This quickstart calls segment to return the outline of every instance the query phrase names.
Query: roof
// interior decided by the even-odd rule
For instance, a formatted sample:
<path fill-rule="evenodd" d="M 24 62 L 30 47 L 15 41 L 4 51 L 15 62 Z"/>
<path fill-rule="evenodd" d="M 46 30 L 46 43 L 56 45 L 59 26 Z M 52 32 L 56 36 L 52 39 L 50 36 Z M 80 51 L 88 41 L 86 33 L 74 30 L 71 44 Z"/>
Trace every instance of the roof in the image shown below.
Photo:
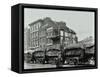
<path fill-rule="evenodd" d="M 40 29 L 44 29 L 51 26 L 54 27 L 55 29 L 61 29 L 69 33 L 73 33 L 73 34 L 76 34 L 75 31 L 66 26 L 66 23 L 62 21 L 58 22 L 51 20 L 51 18 L 47 17 L 43 19 L 42 23 L 43 23 L 43 26 L 40 27 Z M 45 26 L 46 24 L 49 24 L 48 26 Z M 45 26 L 45 27 L 44 26 Z"/>
<path fill-rule="evenodd" d="M 43 22 L 43 20 L 41 19 L 38 20 L 33 22 L 28 25 L 31 26 L 37 23 L 38 22 Z"/>
<path fill-rule="evenodd" d="M 75 31 L 66 26 L 66 23 L 61 21 L 62 22 L 56 22 L 56 23 L 58 26 L 58 28 L 62 29 L 67 32 L 70 33 L 76 34 Z"/>
<path fill-rule="evenodd" d="M 57 28 L 57 24 L 48 17 L 46 17 L 45 19 L 44 17 L 42 24 L 43 24 L 40 28 L 40 30 L 43 30 L 52 26 L 53 28 Z"/>

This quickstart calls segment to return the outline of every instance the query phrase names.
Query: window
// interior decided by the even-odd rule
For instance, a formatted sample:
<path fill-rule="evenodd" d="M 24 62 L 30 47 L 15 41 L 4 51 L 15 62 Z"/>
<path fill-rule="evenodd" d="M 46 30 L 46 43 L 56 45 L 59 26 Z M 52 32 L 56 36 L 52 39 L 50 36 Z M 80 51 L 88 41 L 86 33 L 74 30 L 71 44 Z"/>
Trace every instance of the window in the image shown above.
<path fill-rule="evenodd" d="M 33 27 L 33 28 L 35 32 L 35 24 Z"/>
<path fill-rule="evenodd" d="M 52 31 L 53 29 L 53 27 L 50 27 L 46 30 L 48 31 Z"/>
<path fill-rule="evenodd" d="M 65 31 L 65 37 L 69 36 L 68 35 L 67 31 L 66 33 Z"/>
<path fill-rule="evenodd" d="M 31 34 L 32 39 L 33 38 L 33 34 Z"/>
<path fill-rule="evenodd" d="M 73 38 L 73 43 L 77 43 L 76 42 Z"/>
<path fill-rule="evenodd" d="M 34 35 L 34 33 L 31 33 L 31 39 L 33 39 Z"/>
<path fill-rule="evenodd" d="M 36 30 L 38 30 L 38 23 L 36 26 Z"/>
<path fill-rule="evenodd" d="M 34 31 L 37 31 L 38 29 L 38 23 L 36 24 L 34 24 Z"/>
<path fill-rule="evenodd" d="M 66 44 L 69 40 L 69 38 L 65 38 L 65 39 Z"/>
<path fill-rule="evenodd" d="M 32 31 L 34 31 L 34 26 L 32 26 Z"/>
<path fill-rule="evenodd" d="M 31 40 L 30 45 L 32 48 L 32 42 Z"/>
<path fill-rule="evenodd" d="M 45 31 L 41 31 L 41 36 L 45 36 Z"/>
<path fill-rule="evenodd" d="M 53 27 L 49 27 L 47 30 L 47 36 L 52 36 L 53 31 Z"/>
<path fill-rule="evenodd" d="M 34 48 L 35 46 L 35 40 L 33 38 L 32 45 Z"/>
<path fill-rule="evenodd" d="M 35 32 L 35 37 L 38 37 L 38 32 Z"/>
<path fill-rule="evenodd" d="M 35 41 L 35 46 L 38 47 L 38 40 Z"/>
<path fill-rule="evenodd" d="M 43 36 L 41 35 L 41 31 L 39 31 L 39 37 Z"/>
<path fill-rule="evenodd" d="M 34 39 L 32 42 L 32 47 L 34 47 Z"/>
<path fill-rule="evenodd" d="M 32 31 L 32 26 L 30 29 L 31 33 Z"/>
<path fill-rule="evenodd" d="M 41 24 L 42 23 L 38 23 L 38 28 L 40 28 Z"/>
<path fill-rule="evenodd" d="M 36 32 L 34 32 L 34 37 L 36 37 Z"/>
<path fill-rule="evenodd" d="M 43 38 L 43 44 L 45 42 L 45 38 Z"/>
<path fill-rule="evenodd" d="M 35 28 L 35 24 L 34 27 L 34 32 L 36 29 Z"/>
<path fill-rule="evenodd" d="M 47 45 L 52 45 L 52 40 L 48 39 L 47 40 Z"/>
<path fill-rule="evenodd" d="M 72 37 L 75 38 L 76 37 L 73 33 Z"/>
<path fill-rule="evenodd" d="M 32 38 L 34 38 L 34 31 L 32 34 Z"/>
<path fill-rule="evenodd" d="M 35 31 L 34 30 L 34 27 L 33 29 L 34 26 L 31 26 L 31 32 Z"/>
<path fill-rule="evenodd" d="M 41 44 L 41 37 L 39 40 L 39 44 Z"/>
<path fill-rule="evenodd" d="M 71 36 L 71 33 L 68 33 L 68 36 Z"/>

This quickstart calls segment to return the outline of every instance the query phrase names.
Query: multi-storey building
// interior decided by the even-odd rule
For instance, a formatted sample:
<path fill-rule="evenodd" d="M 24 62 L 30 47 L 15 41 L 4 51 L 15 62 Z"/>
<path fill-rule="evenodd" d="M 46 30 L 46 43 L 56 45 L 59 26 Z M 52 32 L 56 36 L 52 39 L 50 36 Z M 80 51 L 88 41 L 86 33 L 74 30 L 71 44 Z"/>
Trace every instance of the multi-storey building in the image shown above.
<path fill-rule="evenodd" d="M 60 51 L 61 45 L 64 49 L 67 45 L 74 43 L 77 43 L 77 37 L 75 32 L 69 28 L 67 27 L 65 22 L 57 22 L 52 20 L 48 17 L 46 17 L 46 18 L 38 20 L 30 24 L 29 23 L 30 29 L 30 49 L 34 51 L 40 50 L 44 50 L 47 49 L 45 50 L 54 49 L 59 49 Z"/>
<path fill-rule="evenodd" d="M 42 20 L 37 20 L 37 21 L 30 24 L 29 23 L 30 31 L 30 48 L 29 46 L 30 50 L 37 50 L 38 47 L 39 49 L 39 29 L 42 24 Z"/>
<path fill-rule="evenodd" d="M 24 31 L 24 49 L 25 51 L 29 50 L 30 44 L 30 29 L 29 28 L 25 28 Z"/>

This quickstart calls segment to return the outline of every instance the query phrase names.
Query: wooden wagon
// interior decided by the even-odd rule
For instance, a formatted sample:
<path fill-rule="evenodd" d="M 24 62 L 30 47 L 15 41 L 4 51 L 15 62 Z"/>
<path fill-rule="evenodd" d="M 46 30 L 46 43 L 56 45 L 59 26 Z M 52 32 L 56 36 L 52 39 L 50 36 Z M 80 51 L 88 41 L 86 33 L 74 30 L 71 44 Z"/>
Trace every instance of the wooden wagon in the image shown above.
<path fill-rule="evenodd" d="M 36 51 L 32 53 L 32 59 L 33 63 L 39 63 L 43 64 L 44 63 L 45 55 L 44 51 Z"/>
<path fill-rule="evenodd" d="M 79 44 L 73 44 L 65 48 L 67 49 L 64 50 L 65 56 L 65 63 L 72 64 L 94 64 L 94 51 L 95 53 L 94 49 L 94 45 L 92 44 L 81 44 L 77 43 Z"/>
<path fill-rule="evenodd" d="M 47 51 L 46 54 L 47 62 L 50 64 L 56 64 L 58 57 L 61 53 L 61 51 L 57 49 L 51 49 Z"/>

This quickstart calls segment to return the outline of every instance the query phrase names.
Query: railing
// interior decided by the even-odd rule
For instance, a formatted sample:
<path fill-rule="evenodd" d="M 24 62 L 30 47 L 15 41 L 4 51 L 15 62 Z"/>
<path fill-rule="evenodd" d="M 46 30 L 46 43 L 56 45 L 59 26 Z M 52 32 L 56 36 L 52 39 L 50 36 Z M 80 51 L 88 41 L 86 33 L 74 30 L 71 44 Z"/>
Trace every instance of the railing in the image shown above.
<path fill-rule="evenodd" d="M 47 35 L 48 33 L 47 38 L 53 39 L 58 37 L 59 35 L 58 31 L 57 30 L 53 30 L 47 33 Z"/>

